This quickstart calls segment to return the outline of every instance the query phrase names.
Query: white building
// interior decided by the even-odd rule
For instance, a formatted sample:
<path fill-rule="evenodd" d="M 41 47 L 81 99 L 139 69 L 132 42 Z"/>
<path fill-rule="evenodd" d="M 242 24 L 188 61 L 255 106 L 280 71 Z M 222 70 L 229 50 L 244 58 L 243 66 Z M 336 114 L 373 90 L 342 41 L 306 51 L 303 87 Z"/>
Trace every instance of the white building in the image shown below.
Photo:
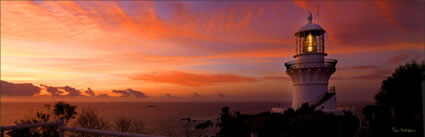
<path fill-rule="evenodd" d="M 308 18 L 308 23 L 303 26 L 295 33 L 296 39 L 296 52 L 294 61 L 285 62 L 286 72 L 291 78 L 293 83 L 293 87 L 292 108 L 296 109 L 305 103 L 312 105 L 319 109 L 331 111 L 336 110 L 336 104 L 335 87 L 329 88 L 328 83 L 330 76 L 336 71 L 335 67 L 338 60 L 325 58 L 327 55 L 325 52 L 325 34 L 326 32 L 320 25 L 312 23 L 312 14 Z"/>

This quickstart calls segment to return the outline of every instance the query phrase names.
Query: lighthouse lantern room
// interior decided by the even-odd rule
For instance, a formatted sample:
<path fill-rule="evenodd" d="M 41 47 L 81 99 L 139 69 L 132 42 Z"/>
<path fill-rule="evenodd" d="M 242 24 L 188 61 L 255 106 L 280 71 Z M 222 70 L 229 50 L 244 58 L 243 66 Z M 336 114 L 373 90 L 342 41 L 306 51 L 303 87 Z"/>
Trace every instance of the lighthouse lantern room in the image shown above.
<path fill-rule="evenodd" d="M 320 26 L 312 23 L 312 17 L 310 16 L 308 20 L 309 22 L 298 30 L 299 31 L 295 34 L 296 38 L 296 55 L 304 54 L 309 53 L 324 53 L 324 35 L 326 31 Z"/>

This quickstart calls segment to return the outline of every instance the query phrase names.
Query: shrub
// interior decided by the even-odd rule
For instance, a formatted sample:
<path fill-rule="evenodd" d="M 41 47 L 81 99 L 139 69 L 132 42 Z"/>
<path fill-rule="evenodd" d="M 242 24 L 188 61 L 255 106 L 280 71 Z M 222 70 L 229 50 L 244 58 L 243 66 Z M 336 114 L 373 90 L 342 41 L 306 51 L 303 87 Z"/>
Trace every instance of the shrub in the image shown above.
<path fill-rule="evenodd" d="M 41 111 L 34 114 L 35 115 L 31 114 L 26 118 L 21 120 L 15 121 L 15 124 L 19 125 L 24 124 L 30 124 L 58 120 L 63 117 L 66 122 L 65 124 L 77 114 L 75 111 L 76 106 L 75 105 L 71 105 L 64 102 L 58 102 L 53 105 L 54 106 L 52 111 L 50 108 L 50 104 L 46 104 L 45 107 L 47 110 L 47 112 L 43 112 Z M 57 126 L 46 126 L 42 127 L 30 128 L 25 129 L 13 130 L 6 133 L 11 137 L 48 137 L 57 136 L 59 135 L 59 131 Z"/>

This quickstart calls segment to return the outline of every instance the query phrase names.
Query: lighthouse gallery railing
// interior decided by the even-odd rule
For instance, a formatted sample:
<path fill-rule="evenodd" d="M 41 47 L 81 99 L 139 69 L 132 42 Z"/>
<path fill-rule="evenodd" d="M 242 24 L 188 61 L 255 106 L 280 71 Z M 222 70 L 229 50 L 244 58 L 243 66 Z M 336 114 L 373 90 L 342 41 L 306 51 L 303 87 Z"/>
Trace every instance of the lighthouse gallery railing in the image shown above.
<path fill-rule="evenodd" d="M 285 63 L 286 68 L 287 70 L 303 68 L 328 68 L 335 69 L 335 68 L 337 61 L 338 60 L 332 59 L 325 59 L 322 61 L 314 60 L 310 60 L 296 61 L 296 60 Z"/>

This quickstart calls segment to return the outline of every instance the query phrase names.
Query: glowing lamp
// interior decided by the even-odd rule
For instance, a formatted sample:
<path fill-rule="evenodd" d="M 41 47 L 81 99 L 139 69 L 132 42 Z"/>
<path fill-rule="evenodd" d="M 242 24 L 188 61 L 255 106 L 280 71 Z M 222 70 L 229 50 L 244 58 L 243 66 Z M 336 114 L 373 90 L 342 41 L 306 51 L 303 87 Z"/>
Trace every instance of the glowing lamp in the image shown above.
<path fill-rule="evenodd" d="M 304 41 L 304 45 L 303 43 L 305 51 L 310 52 L 317 52 L 317 41 L 315 37 L 312 34 L 308 34 Z"/>

